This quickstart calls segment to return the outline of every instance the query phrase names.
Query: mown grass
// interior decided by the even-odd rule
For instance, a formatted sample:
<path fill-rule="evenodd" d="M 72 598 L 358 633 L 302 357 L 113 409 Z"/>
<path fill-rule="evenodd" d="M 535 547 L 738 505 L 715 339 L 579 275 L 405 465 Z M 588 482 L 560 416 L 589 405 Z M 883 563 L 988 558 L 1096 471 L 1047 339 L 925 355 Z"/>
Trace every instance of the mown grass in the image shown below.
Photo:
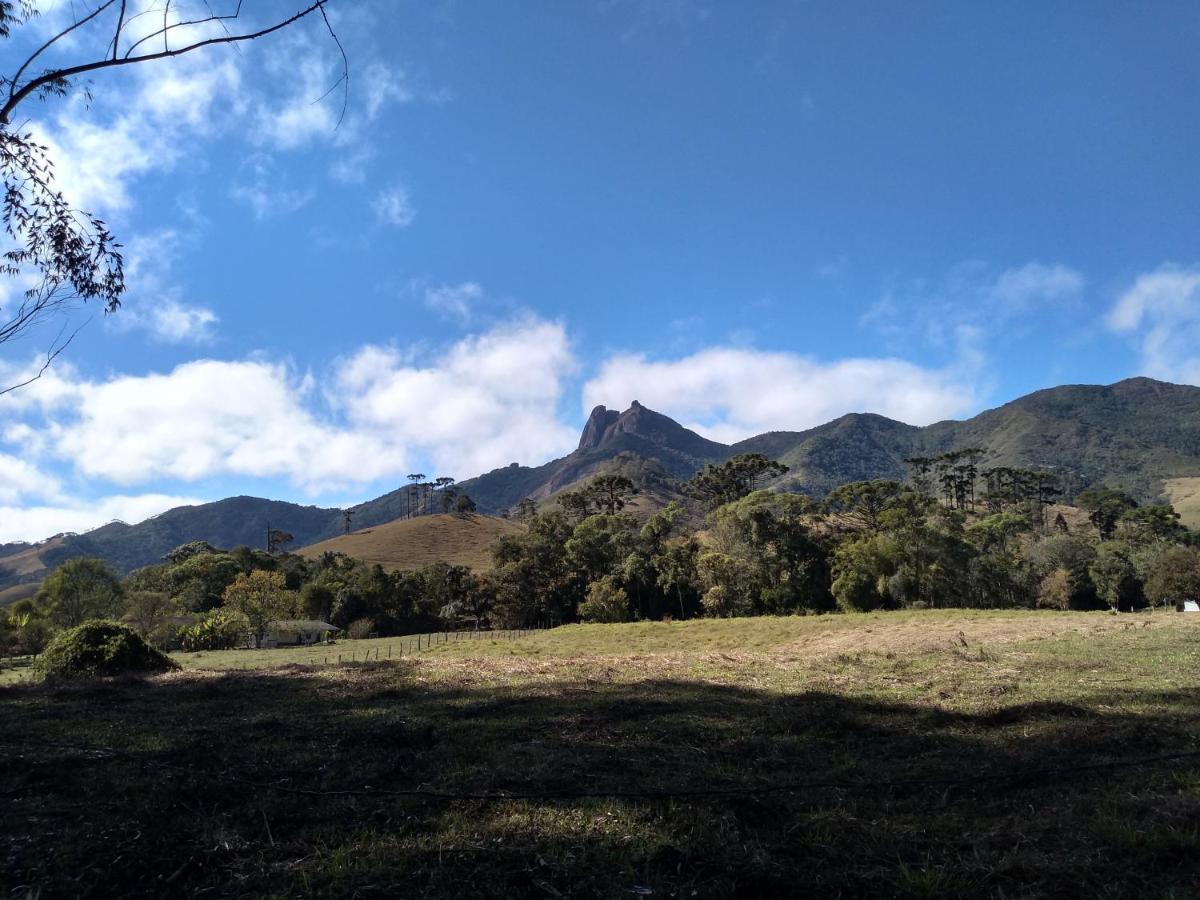
<path fill-rule="evenodd" d="M 1200 758 L 1150 761 L 1171 754 L 1200 752 L 1200 701 L 1196 689 L 1200 624 L 1184 616 L 917 613 L 900 615 L 571 627 L 512 641 L 448 644 L 402 661 L 241 671 L 191 671 L 147 680 L 82 686 L 16 686 L 0 691 L 0 737 L 9 759 L 0 774 L 6 810 L 0 822 L 0 893 L 83 896 L 858 896 L 1135 897 L 1193 896 L 1200 879 Z M 388 795 L 409 789 L 493 795 L 487 800 Z"/>

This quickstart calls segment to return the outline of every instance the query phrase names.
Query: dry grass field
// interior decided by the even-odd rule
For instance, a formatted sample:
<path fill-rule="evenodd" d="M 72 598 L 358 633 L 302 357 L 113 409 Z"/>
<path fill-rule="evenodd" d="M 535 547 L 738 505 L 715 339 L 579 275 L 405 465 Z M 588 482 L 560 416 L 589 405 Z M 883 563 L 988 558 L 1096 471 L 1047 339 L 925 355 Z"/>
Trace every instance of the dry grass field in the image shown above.
<path fill-rule="evenodd" d="M 1164 480 L 1164 489 L 1169 501 L 1180 515 L 1182 523 L 1191 528 L 1200 527 L 1200 477 L 1184 477 Z"/>
<path fill-rule="evenodd" d="M 563 627 L 513 640 L 459 640 L 390 661 L 304 666 L 259 651 L 260 670 L 214 665 L 149 679 L 75 686 L 21 685 L 0 689 L 0 742 L 3 746 L 0 893 L 16 896 L 397 897 L 768 897 L 793 896 L 1190 897 L 1200 881 L 1200 616 L 927 611 L 886 614 Z"/>
<path fill-rule="evenodd" d="M 519 531 L 524 527 L 517 522 L 484 515 L 461 516 L 441 514 L 394 521 L 365 529 L 305 547 L 296 552 L 307 557 L 316 557 L 327 551 L 340 552 L 373 563 L 378 563 L 390 571 L 418 569 L 435 562 L 465 565 L 479 571 L 491 570 L 492 562 L 489 548 L 499 537 Z"/>

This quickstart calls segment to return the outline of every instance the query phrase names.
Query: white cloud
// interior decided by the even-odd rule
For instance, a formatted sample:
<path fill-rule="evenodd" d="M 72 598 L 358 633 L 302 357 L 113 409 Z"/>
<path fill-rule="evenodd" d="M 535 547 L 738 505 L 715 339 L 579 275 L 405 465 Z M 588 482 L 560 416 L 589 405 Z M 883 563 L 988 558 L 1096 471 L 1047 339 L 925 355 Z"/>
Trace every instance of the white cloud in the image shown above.
<path fill-rule="evenodd" d="M 402 185 L 396 184 L 379 192 L 371 204 L 377 218 L 381 223 L 398 227 L 407 227 L 415 220 L 416 210 L 412 205 L 408 190 Z"/>
<path fill-rule="evenodd" d="M 1136 338 L 1141 354 L 1142 373 L 1155 377 L 1200 385 L 1200 305 L 1200 266 L 1186 267 L 1168 263 L 1151 272 L 1140 275 L 1120 297 L 1107 316 L 1106 323 L 1111 330 L 1132 335 Z"/>
<path fill-rule="evenodd" d="M 126 252 L 126 275 L 130 290 L 117 313 L 105 319 L 105 323 L 118 330 L 140 329 L 147 332 L 156 340 L 167 343 L 207 343 L 215 337 L 215 325 L 220 319 L 210 308 L 183 302 L 181 288 L 170 283 L 169 276 L 178 257 L 183 239 L 174 229 L 165 229 L 151 234 L 139 235 L 130 240 Z"/>
<path fill-rule="evenodd" d="M 1062 264 L 1047 265 L 1037 262 L 1030 262 L 1018 268 L 1008 268 L 1000 274 L 990 288 L 991 298 L 998 302 L 1006 310 L 1013 313 L 1027 311 L 1034 303 L 1050 303 L 1070 300 L 1079 296 L 1085 285 L 1085 279 L 1080 272 Z"/>
<path fill-rule="evenodd" d="M 910 343 L 914 337 L 936 347 L 953 349 L 960 343 L 963 328 L 987 328 L 995 332 L 997 325 L 1003 323 L 1015 326 L 1032 312 L 1043 314 L 1071 308 L 1081 296 L 1087 282 L 1081 272 L 1061 263 L 1050 265 L 1035 261 L 1001 270 L 980 261 L 974 260 L 957 264 L 940 280 L 921 280 L 887 291 L 861 318 L 861 323 L 900 343 Z M 1010 333 L 1019 334 L 1019 329 L 1009 328 Z"/>
<path fill-rule="evenodd" d="M 82 533 L 116 520 L 134 524 L 172 508 L 206 502 L 197 498 L 154 493 L 138 495 L 114 495 L 91 501 L 69 498 L 56 505 L 0 506 L 0 542 L 40 540 L 53 535 L 66 532 Z"/>
<path fill-rule="evenodd" d="M 867 358 L 822 362 L 788 353 L 717 347 L 671 361 L 652 361 L 638 355 L 622 355 L 608 360 L 583 390 L 583 410 L 601 404 L 624 409 L 632 399 L 680 420 L 698 432 L 718 441 L 733 442 L 768 430 L 802 430 L 850 412 L 875 412 L 912 424 L 921 425 L 966 412 L 977 403 L 973 389 L 951 371 L 929 370 L 903 360 Z"/>
<path fill-rule="evenodd" d="M 203 343 L 212 340 L 214 333 L 213 327 L 219 319 L 212 310 L 205 307 L 187 305 L 168 298 L 148 311 L 146 328 L 159 340 L 170 343 L 190 342 Z"/>
<path fill-rule="evenodd" d="M 59 459 L 80 476 L 130 487 L 170 479 L 188 483 L 221 476 L 283 478 L 314 494 L 403 475 L 417 457 L 438 466 L 438 473 L 464 478 L 513 461 L 536 461 L 570 450 L 577 435 L 555 418 L 565 379 L 576 364 L 563 326 L 528 316 L 463 339 L 438 353 L 367 346 L 342 362 L 321 383 L 311 374 L 299 375 L 283 364 L 257 359 L 237 361 L 195 360 L 163 373 L 87 380 L 68 366 L 56 368 L 27 389 L 0 398 L 0 415 L 9 422 L 2 440 L 22 448 L 21 458 Z M 13 468 L 13 485 L 33 479 L 33 473 Z"/>
<path fill-rule="evenodd" d="M 441 315 L 455 320 L 462 324 L 468 323 L 472 318 L 476 304 L 484 298 L 482 286 L 475 282 L 465 282 L 455 285 L 443 285 L 425 288 L 424 301 L 427 307 Z"/>
<path fill-rule="evenodd" d="M 61 484 L 58 479 L 42 471 L 25 459 L 0 452 L 0 504 L 11 504 L 28 497 L 58 497 L 61 493 Z"/>
<path fill-rule="evenodd" d="M 233 57 L 212 55 L 206 58 L 185 56 L 166 66 L 137 66 L 121 84 L 126 90 L 100 89 L 94 106 L 78 93 L 63 103 L 54 116 L 31 125 L 32 134 L 49 147 L 51 159 L 55 160 L 56 183 L 71 202 L 80 208 L 109 213 L 125 210 L 131 205 L 130 186 L 135 179 L 153 170 L 172 170 L 189 151 L 189 144 L 199 136 L 211 139 L 231 124 L 242 104 L 240 97 L 241 73 Z"/>
<path fill-rule="evenodd" d="M 405 434 L 407 444 L 431 457 L 443 472 L 473 475 L 513 461 L 534 462 L 571 450 L 577 439 L 575 430 L 561 424 L 556 417 L 565 378 L 576 366 L 564 326 L 529 317 L 459 341 L 435 363 L 420 366 L 391 349 L 368 346 L 345 363 L 338 382 L 350 418 L 361 427 L 375 432 Z"/>

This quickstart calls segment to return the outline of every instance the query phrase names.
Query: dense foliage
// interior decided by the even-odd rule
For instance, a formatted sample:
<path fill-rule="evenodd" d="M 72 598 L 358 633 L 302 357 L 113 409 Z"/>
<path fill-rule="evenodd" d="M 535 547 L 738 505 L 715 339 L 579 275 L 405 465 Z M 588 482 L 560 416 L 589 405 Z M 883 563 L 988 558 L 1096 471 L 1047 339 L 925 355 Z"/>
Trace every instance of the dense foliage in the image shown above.
<path fill-rule="evenodd" d="M 176 663 L 149 644 L 131 628 L 114 622 L 96 620 L 86 622 L 58 634 L 49 644 L 37 662 L 37 669 L 48 678 L 63 679 L 77 679 L 100 676 L 111 676 L 134 673 L 153 673 L 179 668 Z"/>
<path fill-rule="evenodd" d="M 643 485 L 617 469 L 560 496 L 557 509 L 546 510 L 530 500 L 520 510 L 524 529 L 496 541 L 491 572 L 443 563 L 397 573 L 333 552 L 313 559 L 240 547 L 225 551 L 200 540 L 176 547 L 158 564 L 135 570 L 122 581 L 98 559 L 70 559 L 49 576 L 35 598 L 14 603 L 0 623 L 0 645 L 6 653 L 39 653 L 55 631 L 94 617 L 119 617 L 156 646 L 201 651 L 260 644 L 275 622 L 301 618 L 326 622 L 350 637 L 464 628 L 515 627 L 577 621 L 600 622 L 935 607 L 1093 609 L 1171 605 L 1200 596 L 1200 549 L 1171 506 L 1137 504 L 1130 496 L 1109 488 L 1088 489 L 1070 507 L 1050 505 L 1062 488 L 1053 473 L 1026 469 L 981 467 L 979 449 L 910 460 L 909 481 L 875 480 L 842 485 L 819 503 L 799 494 L 756 489 L 763 480 L 786 473 L 786 466 L 750 453 L 697 473 L 678 500 L 639 520 L 625 506 Z"/>

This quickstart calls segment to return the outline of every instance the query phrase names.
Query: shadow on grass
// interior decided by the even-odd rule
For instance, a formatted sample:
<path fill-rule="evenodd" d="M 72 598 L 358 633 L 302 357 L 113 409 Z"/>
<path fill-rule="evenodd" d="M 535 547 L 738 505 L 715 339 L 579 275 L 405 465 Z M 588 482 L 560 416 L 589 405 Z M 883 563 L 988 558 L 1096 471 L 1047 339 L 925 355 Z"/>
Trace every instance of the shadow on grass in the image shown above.
<path fill-rule="evenodd" d="M 783 694 L 675 679 L 619 683 L 529 681 L 500 689 L 422 683 L 407 663 L 342 668 L 333 676 L 297 669 L 71 687 L 18 687 L 0 691 L 0 742 L 3 747 L 0 890 L 15 896 L 749 896 L 841 895 L 1184 896 L 1200 873 L 1200 782 L 1196 763 L 1137 765 L 1135 758 L 1197 749 L 1200 698 L 1193 692 L 1108 696 L 1089 706 L 1012 702 L 978 714 L 823 693 Z M 416 788 L 455 793 L 615 792 L 626 796 L 495 800 L 431 800 L 378 793 Z M 698 797 L 690 790 L 762 789 L 787 783 L 805 789 Z M 1115 759 L 1129 762 L 1114 769 L 1080 771 L 1078 767 Z M 1157 712 L 1128 715 L 1123 700 Z M 80 748 L 118 748 L 117 755 Z"/>

